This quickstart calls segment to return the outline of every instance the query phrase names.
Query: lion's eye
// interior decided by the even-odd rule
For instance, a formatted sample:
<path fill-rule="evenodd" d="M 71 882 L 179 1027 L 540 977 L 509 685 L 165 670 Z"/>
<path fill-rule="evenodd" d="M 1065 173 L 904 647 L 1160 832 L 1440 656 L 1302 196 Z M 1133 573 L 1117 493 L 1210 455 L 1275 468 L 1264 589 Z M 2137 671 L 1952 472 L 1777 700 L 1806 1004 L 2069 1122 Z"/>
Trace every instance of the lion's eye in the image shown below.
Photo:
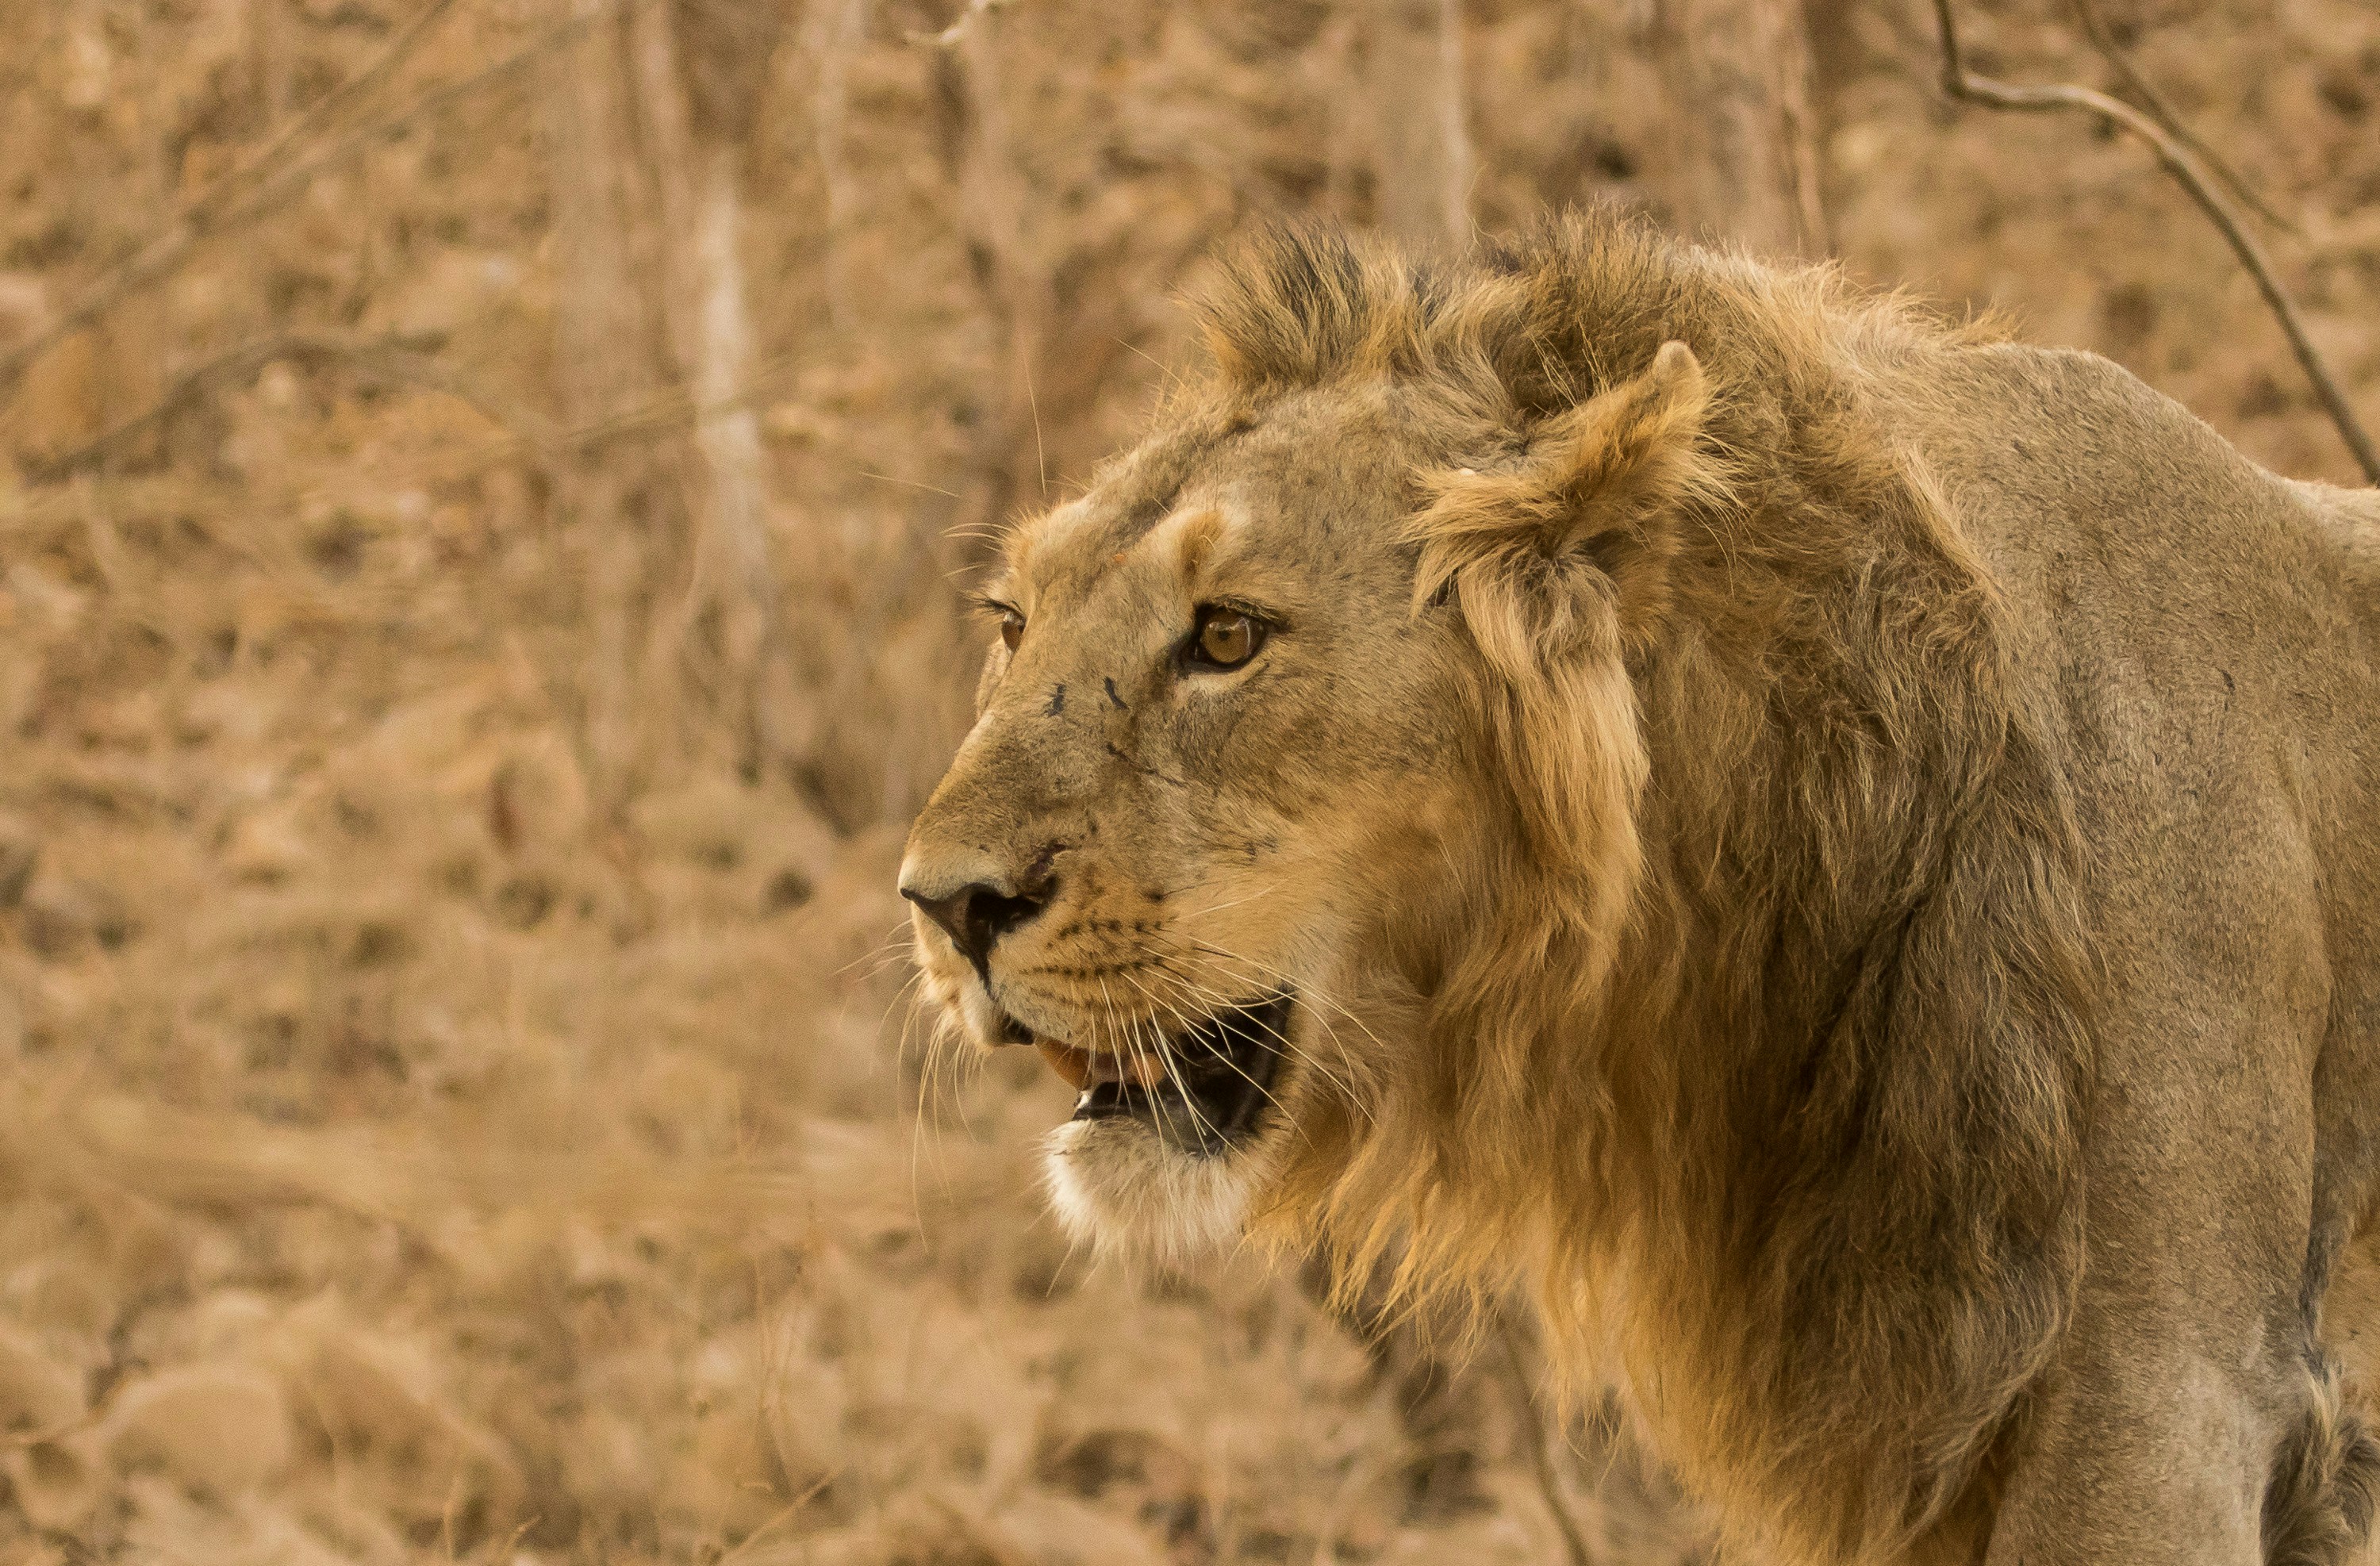
<path fill-rule="evenodd" d="M 1216 670 L 1230 670 L 1245 664 L 1263 644 L 1269 628 L 1264 623 L 1238 610 L 1212 605 L 1199 609 L 1189 652 L 1190 662 L 1196 666 Z"/>
<path fill-rule="evenodd" d="M 1013 653 L 1018 647 L 1026 627 L 1026 618 L 1014 609 L 1006 609 L 1002 612 L 1000 622 L 1000 632 L 1003 644 Z"/>

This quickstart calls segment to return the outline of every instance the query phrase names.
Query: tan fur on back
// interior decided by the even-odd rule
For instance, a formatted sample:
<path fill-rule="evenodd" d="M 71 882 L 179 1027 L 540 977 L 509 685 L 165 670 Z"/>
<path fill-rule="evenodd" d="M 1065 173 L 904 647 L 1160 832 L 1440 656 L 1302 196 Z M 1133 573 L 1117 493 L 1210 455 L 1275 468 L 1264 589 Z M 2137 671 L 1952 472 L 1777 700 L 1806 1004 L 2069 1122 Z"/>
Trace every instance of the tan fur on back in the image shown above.
<path fill-rule="evenodd" d="M 2290 539 L 2358 532 L 2351 502 L 2259 474 L 2119 371 L 1946 323 L 1824 273 L 1771 270 L 1678 246 L 1602 214 L 1569 219 L 1453 267 L 1417 266 L 1328 235 L 1281 233 L 1241 252 L 1201 304 L 1219 370 L 1060 520 L 1028 526 L 1010 574 L 1026 584 L 1095 581 L 1185 496 L 1278 493 L 1395 518 L 1367 549 L 1411 584 L 1392 607 L 1356 595 L 1316 603 L 1284 635 L 1357 634 L 1394 649 L 1290 685 L 1264 799 L 1300 839 L 1336 845 L 1357 881 L 1319 888 L 1324 853 L 1185 835 L 1105 791 L 1151 778 L 1226 795 L 1238 773 L 1135 761 L 1078 808 L 1105 833 L 1097 855 L 1146 855 L 1234 876 L 1241 944 L 1283 972 L 1327 946 L 1342 1013 L 1337 1070 L 1299 1070 L 1250 1169 L 1245 1225 L 1293 1248 L 1319 1242 L 1351 1290 L 1392 1263 L 1412 1295 L 1530 1298 L 1579 1389 L 1616 1377 L 1663 1453 L 1733 1526 L 1794 1560 L 1973 1559 L 2033 1444 L 2088 1433 L 2034 1421 L 2082 1374 L 2065 1366 L 2103 1257 L 2129 1256 L 2164 1232 L 2136 1169 L 2174 1158 L 2257 1159 L 2324 1135 L 2310 1117 L 2225 1148 L 2215 1128 L 2313 1091 L 2288 1044 L 2247 1041 L 2232 1107 L 2135 1131 L 2167 1048 L 2135 999 L 2192 923 L 2143 819 L 2190 818 L 2177 741 L 2135 759 L 2119 698 L 2100 713 L 2091 516 L 2252 516 Z M 2239 1491 L 2274 1559 L 2330 1560 L 2359 1533 L 2373 1456 L 2318 1348 L 2274 1340 L 2237 1426 L 2279 1445 L 2236 1482 L 2212 1455 L 2209 1493 Z M 2207 1252 L 2236 1297 L 2313 1319 L 2351 1219 L 2272 1241 L 2271 1257 Z M 992 666 L 984 721 L 1008 800 L 1020 778 L 1093 775 Z M 1225 904 L 1122 918 L 1100 960 L 1201 973 Z M 1381 732 L 1347 718 L 1351 693 L 1403 681 L 1392 780 L 1299 734 Z M 2313 1204 L 2318 1223 L 2368 1191 L 2368 1169 L 2275 1164 L 2251 1216 Z M 976 832 L 990 763 L 965 757 L 924 835 Z M 2221 677 L 2241 691 L 2306 688 L 2279 652 Z M 2321 1016 L 2277 969 L 2260 1015 Z M 1281 572 L 1299 531 L 1251 501 Z M 1280 448 L 1318 475 L 1251 489 Z M 2182 587 L 2140 623 L 2177 614 L 2215 635 Z M 1100 640 L 1037 656 L 1126 665 Z M 2108 502 L 2110 474 L 2136 468 L 2141 499 Z"/>

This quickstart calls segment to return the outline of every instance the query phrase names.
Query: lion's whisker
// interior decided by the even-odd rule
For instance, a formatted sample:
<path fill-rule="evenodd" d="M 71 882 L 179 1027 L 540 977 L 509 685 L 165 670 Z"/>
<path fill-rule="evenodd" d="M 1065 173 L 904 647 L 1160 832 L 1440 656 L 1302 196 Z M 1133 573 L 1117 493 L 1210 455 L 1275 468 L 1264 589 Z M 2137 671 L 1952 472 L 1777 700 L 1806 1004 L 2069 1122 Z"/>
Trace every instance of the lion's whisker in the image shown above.
<path fill-rule="evenodd" d="M 1106 983 L 1106 975 L 1099 975 L 1099 985 L 1106 1011 L 1105 1030 L 1111 1044 L 1116 1041 L 1121 1014 Z M 1150 1123 L 1162 1148 L 1167 1145 L 1164 1116 L 1151 1115 Z M 1137 1032 L 1138 1018 L 1130 1019 L 1134 1030 L 1131 1035 L 1132 1057 L 1136 1062 L 1139 1053 Z"/>
<path fill-rule="evenodd" d="M 1180 1096 L 1202 1137 L 1221 1140 L 1221 1130 L 1208 1122 L 1199 1108 L 1196 1096 L 1188 1092 L 1186 1082 L 1180 1085 Z M 1148 1020 L 1152 1032 L 1159 1040 L 1159 1057 L 1161 1070 L 1172 1071 L 1168 1062 L 1176 1058 L 1167 1048 L 1161 1030 L 1157 1029 L 1153 1017 Z"/>
<path fill-rule="evenodd" d="M 1301 995 L 1307 995 L 1336 1011 L 1346 1020 L 1363 1031 L 1374 1044 L 1385 1050 L 1386 1046 L 1358 1015 L 1319 984 L 1300 981 L 1297 986 Z M 1214 943 L 1194 939 L 1194 942 L 1214 954 L 1257 970 L 1259 977 L 1268 977 L 1282 982 L 1290 982 L 1290 977 L 1279 969 Z"/>
<path fill-rule="evenodd" d="M 1281 890 L 1277 884 L 1257 889 L 1241 897 L 1221 904 L 1189 911 L 1185 917 L 1205 918 L 1257 901 Z"/>
<path fill-rule="evenodd" d="M 908 917 L 905 914 L 887 932 L 866 952 L 836 971 L 836 977 L 846 977 L 862 964 L 875 960 L 880 965 L 870 971 L 868 977 L 880 970 L 881 961 L 889 952 L 898 954 L 896 950 L 904 936 L 911 933 L 912 926 Z"/>
<path fill-rule="evenodd" d="M 1184 938 L 1204 953 L 1241 965 L 1253 971 L 1253 977 L 1263 982 L 1291 987 L 1302 997 L 1307 997 L 1333 1009 L 1365 1033 L 1374 1045 L 1385 1050 L 1387 1047 L 1361 1018 L 1319 985 L 1296 979 L 1279 968 L 1199 938 Z M 1347 1064 L 1353 1069 L 1352 1060 Z"/>
<path fill-rule="evenodd" d="M 1287 1055 L 1310 1066 L 1352 1103 L 1360 1105 L 1351 1083 L 1338 1076 L 1318 1058 L 1272 1026 L 1258 1018 L 1256 1025 L 1274 1039 Z M 1213 1002 L 1218 1010 L 1237 1009 L 1237 1004 L 1221 992 L 1201 983 L 1191 974 L 1174 971 L 1175 977 L 1200 998 Z M 1339 1048 L 1345 1066 L 1352 1074 L 1354 1065 L 1325 1018 L 1318 1016 L 1317 1021 L 1331 1038 L 1333 1044 Z"/>
<path fill-rule="evenodd" d="M 1218 1050 L 1218 1057 L 1277 1110 L 1281 1111 L 1282 1118 L 1295 1129 L 1302 1139 L 1312 1145 L 1305 1132 L 1276 1097 L 1225 1051 Z M 1185 1036 L 1196 1031 L 1196 1026 L 1176 1006 L 1155 994 L 1126 975 L 1126 978 L 1156 1005 L 1170 1013 L 1181 1026 Z"/>
<path fill-rule="evenodd" d="M 1360 1030 L 1384 1054 L 1388 1047 L 1363 1019 L 1319 985 L 1310 983 L 1297 984 L 1286 974 L 1220 946 L 1207 945 L 1208 953 L 1258 970 L 1257 977 L 1270 981 L 1294 985 L 1300 993 L 1331 1009 Z M 1326 1014 L 1311 1007 L 1307 1008 L 1341 1056 L 1342 1065 L 1353 1075 L 1358 1074 L 1354 1058 Z M 1342 1089 L 1354 1097 L 1351 1087 Z"/>

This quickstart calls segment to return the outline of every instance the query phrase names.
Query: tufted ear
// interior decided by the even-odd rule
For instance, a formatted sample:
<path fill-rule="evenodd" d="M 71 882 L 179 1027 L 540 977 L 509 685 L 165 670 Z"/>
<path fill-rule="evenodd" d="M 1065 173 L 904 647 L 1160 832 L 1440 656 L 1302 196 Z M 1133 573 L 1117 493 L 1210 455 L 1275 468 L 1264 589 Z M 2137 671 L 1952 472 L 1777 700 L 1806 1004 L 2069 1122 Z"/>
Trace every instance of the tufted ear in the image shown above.
<path fill-rule="evenodd" d="M 1519 462 L 1500 471 L 1449 470 L 1424 477 L 1429 502 L 1411 525 L 1421 547 L 1415 604 L 1447 595 L 1484 660 L 1483 716 L 1536 865 L 1554 880 L 1557 899 L 1607 956 L 1639 868 L 1633 816 L 1647 766 L 1625 653 L 1650 646 L 1665 613 L 1681 506 L 1724 499 L 1724 465 L 1703 434 L 1712 397 L 1699 362 L 1682 342 L 1663 345 L 1645 372 L 1533 426 Z"/>
<path fill-rule="evenodd" d="M 1727 488 L 1719 462 L 1701 438 L 1711 395 L 1699 363 L 1684 343 L 1663 344 L 1646 371 L 1532 428 L 1521 463 L 1504 471 L 1450 470 L 1424 476 L 1430 503 L 1412 525 L 1423 547 L 1415 589 L 1416 603 L 1451 592 L 1484 654 L 1509 674 L 1579 653 L 1612 636 L 1632 650 L 1649 640 L 1668 602 L 1668 564 L 1675 551 L 1676 513 L 1682 504 L 1722 499 Z"/>

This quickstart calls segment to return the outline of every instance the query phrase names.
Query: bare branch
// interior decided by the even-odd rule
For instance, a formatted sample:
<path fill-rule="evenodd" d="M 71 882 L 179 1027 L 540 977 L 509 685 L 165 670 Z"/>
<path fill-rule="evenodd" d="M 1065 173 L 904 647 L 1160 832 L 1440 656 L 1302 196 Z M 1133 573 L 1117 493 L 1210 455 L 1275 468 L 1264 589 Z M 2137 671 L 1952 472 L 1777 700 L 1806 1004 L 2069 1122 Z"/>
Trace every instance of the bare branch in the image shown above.
<path fill-rule="evenodd" d="M 267 145 L 182 205 L 172 221 L 86 289 L 53 326 L 0 360 L 0 392 L 11 386 L 22 370 L 50 346 L 92 321 L 129 293 L 169 273 L 205 235 L 216 229 L 236 198 L 270 179 L 305 139 L 328 123 L 348 104 L 369 94 L 407 61 L 454 0 L 428 0 L 413 19 L 366 68 L 325 94 L 298 116 Z"/>
<path fill-rule="evenodd" d="M 410 57 L 440 18 L 451 9 L 455 0 L 427 0 L 412 19 L 365 68 L 325 93 L 298 115 L 261 150 L 225 174 L 185 205 L 181 217 L 204 230 L 211 215 L 226 206 L 243 185 L 256 184 L 271 175 L 289 152 L 336 117 L 349 104 L 369 96 Z"/>
<path fill-rule="evenodd" d="M 2168 99 L 2123 54 L 2099 15 L 2094 0 L 2072 0 L 2073 9 L 2086 37 L 2114 72 L 2122 87 L 2171 135 L 2189 148 L 2237 199 L 2274 225 L 2295 234 L 2297 225 L 2269 206 L 2236 169 L 2188 128 Z"/>
<path fill-rule="evenodd" d="M 1011 0 L 968 0 L 959 16 L 945 27 L 935 32 L 910 31 L 906 36 L 908 42 L 947 48 L 955 46 L 964 40 L 980 15 L 1008 4 Z"/>
<path fill-rule="evenodd" d="M 1457 0 L 1436 0 L 1435 5 L 1378 5 L 1362 8 L 1364 52 L 1362 85 L 1366 103 L 1377 220 L 1382 229 L 1401 241 L 1426 249 L 1460 249 L 1473 235 L 1469 202 L 1477 164 L 1468 124 L 1463 64 L 1464 35 L 1463 10 Z"/>
<path fill-rule="evenodd" d="M 2192 150 L 2146 112 L 2104 92 L 2070 84 L 2020 85 L 2002 82 L 1969 72 L 1963 61 L 1950 0 L 1933 0 L 1940 32 L 1943 89 L 1954 99 L 2008 110 L 2029 111 L 2083 110 L 2134 134 L 2152 148 L 2163 166 L 2222 233 L 2255 282 L 2331 419 L 2371 484 L 2380 485 L 2380 454 L 2307 332 L 2293 299 L 2282 286 L 2266 253 Z"/>
<path fill-rule="evenodd" d="M 723 395 L 701 399 L 682 387 L 668 387 L 578 425 L 565 427 L 541 412 L 423 352 L 387 339 L 355 339 L 322 334 L 276 334 L 227 350 L 184 373 L 146 408 L 67 453 L 24 465 L 28 481 L 47 484 L 99 468 L 185 407 L 216 392 L 235 386 L 276 360 L 349 367 L 385 380 L 450 395 L 469 406 L 503 430 L 495 455 L 497 461 L 524 449 L 541 466 L 674 434 L 722 415 L 752 408 L 766 399 L 801 361 L 793 354 L 777 356 L 758 365 L 747 382 Z M 855 467 L 871 477 L 949 494 L 929 485 Z"/>
<path fill-rule="evenodd" d="M 315 176 L 421 119 L 514 76 L 549 54 L 574 42 L 622 0 L 601 0 L 588 10 L 547 31 L 529 45 L 492 66 L 430 90 L 407 104 L 273 170 L 238 173 L 203 193 L 171 224 L 92 283 L 49 326 L 0 358 L 0 398 L 10 394 L 27 369 L 49 348 L 103 316 L 126 297 L 176 273 L 204 239 L 218 237 L 270 213 L 306 190 Z M 244 193 L 226 188 L 245 181 L 251 185 Z"/>
<path fill-rule="evenodd" d="M 455 371 L 431 356 L 386 340 L 343 338 L 325 334 L 281 334 L 236 347 L 184 373 L 150 407 L 79 446 L 56 457 L 27 464 L 27 478 L 37 483 L 54 482 L 97 467 L 193 403 L 248 379 L 273 362 L 284 359 L 310 364 L 345 364 L 390 380 L 457 397 L 503 428 L 516 441 L 547 456 L 570 443 L 541 414 Z"/>

